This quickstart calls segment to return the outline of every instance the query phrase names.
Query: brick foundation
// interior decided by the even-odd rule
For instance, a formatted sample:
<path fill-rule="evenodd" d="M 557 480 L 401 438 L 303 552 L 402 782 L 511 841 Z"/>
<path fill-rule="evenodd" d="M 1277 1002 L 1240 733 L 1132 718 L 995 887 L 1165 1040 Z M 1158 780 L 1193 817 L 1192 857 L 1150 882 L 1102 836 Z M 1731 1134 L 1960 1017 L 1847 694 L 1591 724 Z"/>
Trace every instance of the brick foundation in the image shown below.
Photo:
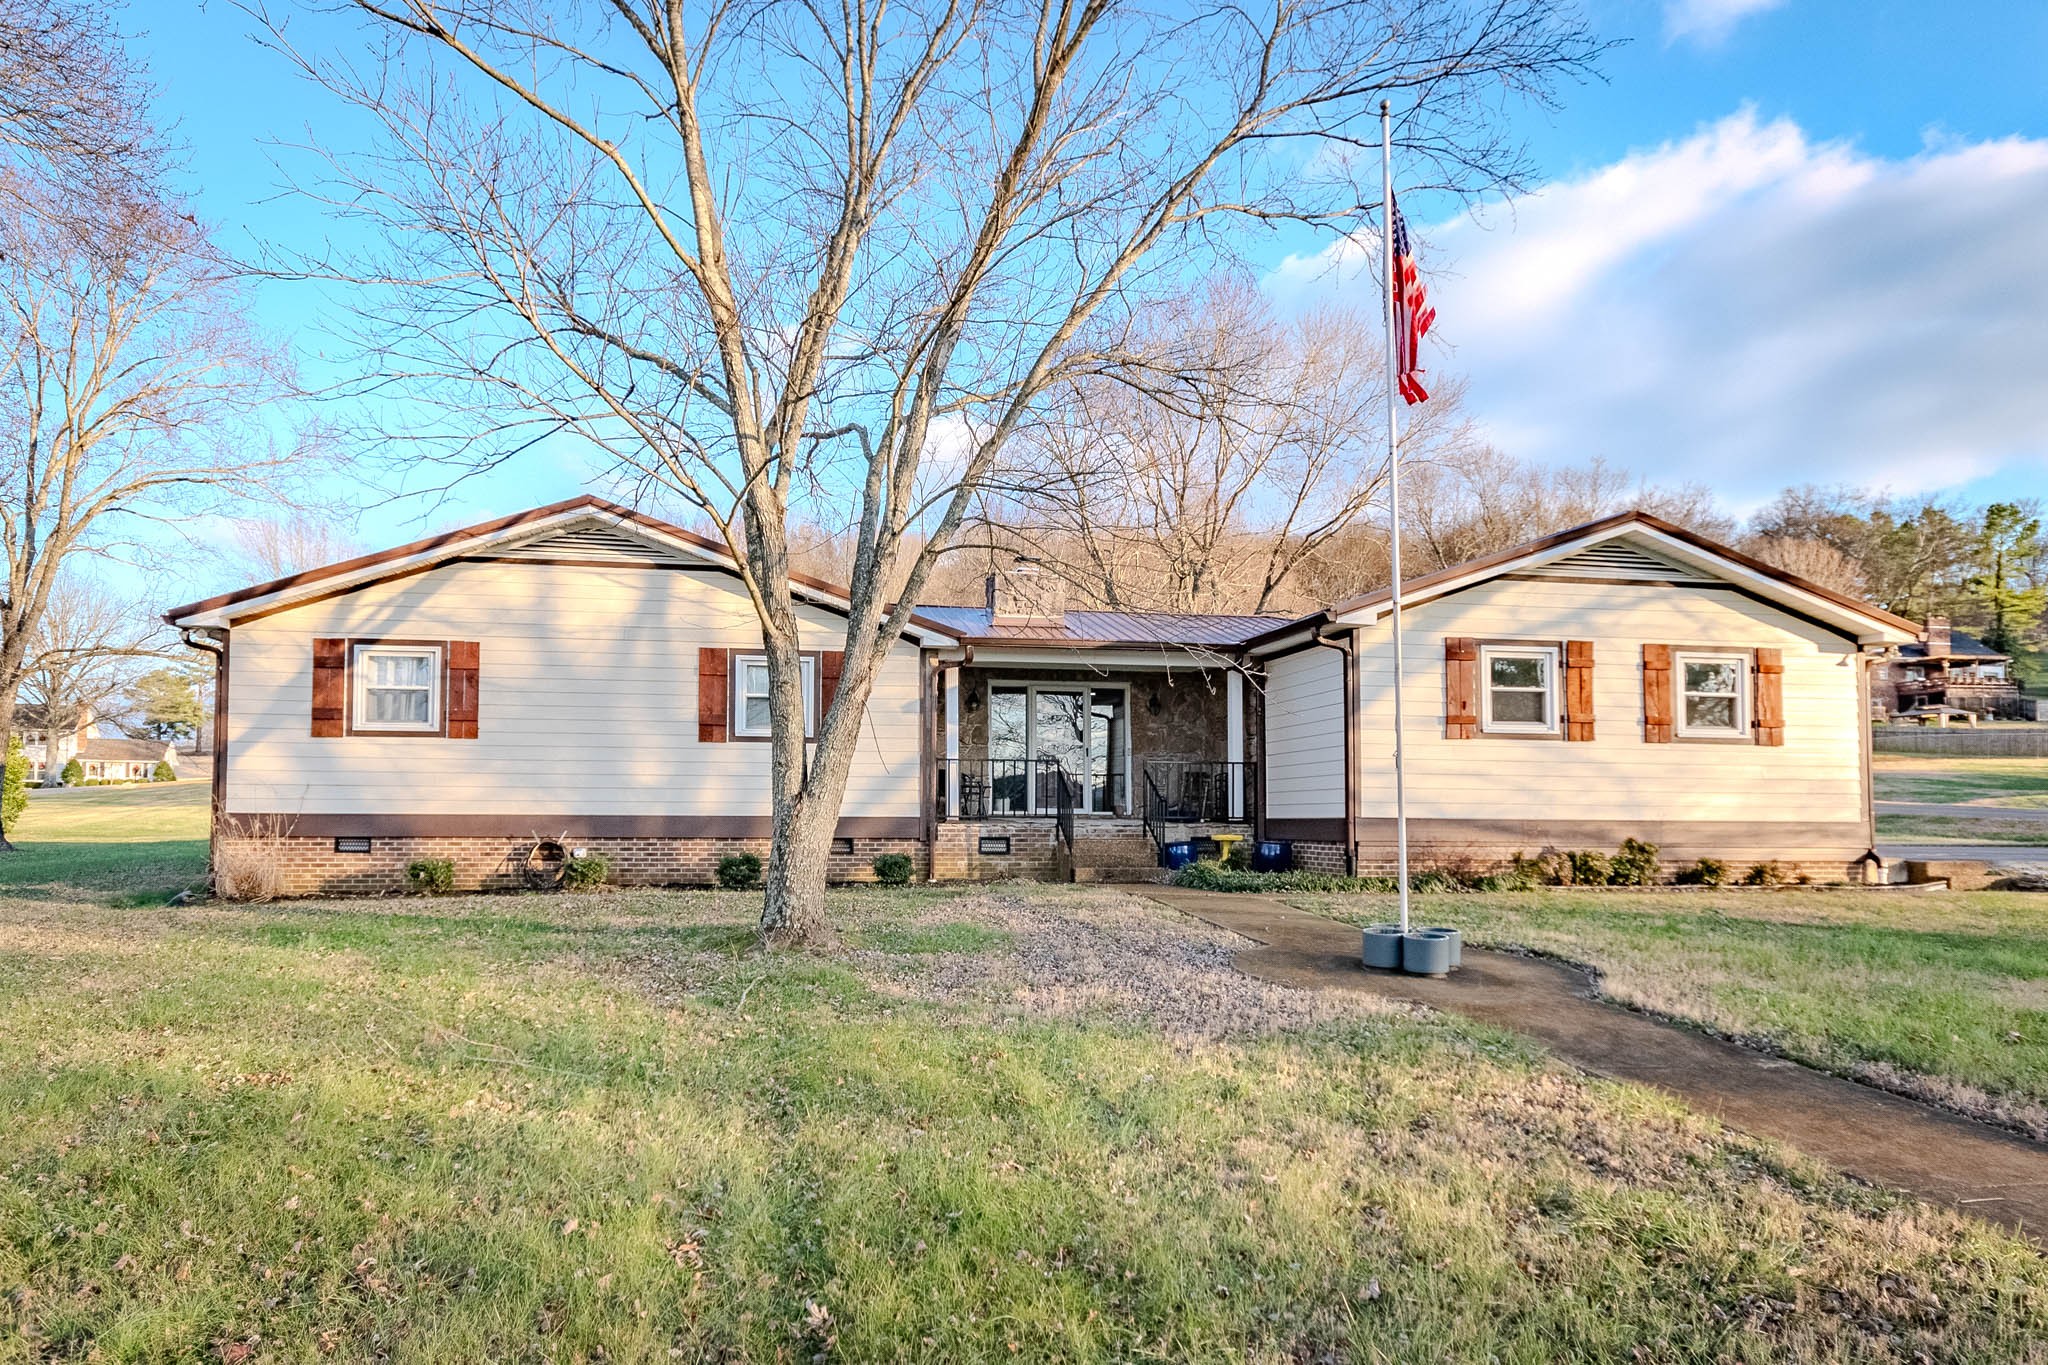
<path fill-rule="evenodd" d="M 531 835 L 486 837 L 398 836 L 372 838 L 369 853 L 336 853 L 333 838 L 288 835 L 271 842 L 221 831 L 221 843 L 271 844 L 284 872 L 282 894 L 289 896 L 386 894 L 406 890 L 405 867 L 416 858 L 444 858 L 453 862 L 457 890 L 523 890 L 522 861 L 533 841 Z M 713 885 L 720 858 L 749 851 L 766 860 L 768 840 L 739 838 L 571 837 L 564 845 L 603 856 L 611 863 L 611 883 L 622 885 Z M 871 861 L 882 853 L 903 853 L 913 858 L 913 876 L 921 878 L 926 870 L 923 844 L 912 838 L 855 838 L 852 852 L 829 855 L 828 878 L 843 883 L 875 881 Z"/>
<path fill-rule="evenodd" d="M 957 880 L 980 881 L 1019 878 L 1052 881 L 1067 880 L 1066 851 L 1060 846 L 1056 823 L 1048 819 L 948 821 L 939 823 L 932 858 L 932 880 L 945 881 Z M 985 854 L 979 851 L 981 838 L 1008 838 L 1009 854 Z"/>

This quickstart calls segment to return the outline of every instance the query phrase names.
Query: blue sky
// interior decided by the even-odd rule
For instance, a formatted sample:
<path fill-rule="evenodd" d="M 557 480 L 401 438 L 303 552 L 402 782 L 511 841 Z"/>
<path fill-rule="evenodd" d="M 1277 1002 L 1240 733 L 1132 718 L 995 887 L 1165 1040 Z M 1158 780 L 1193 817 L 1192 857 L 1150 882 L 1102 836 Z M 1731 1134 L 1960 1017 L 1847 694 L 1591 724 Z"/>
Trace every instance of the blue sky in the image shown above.
<path fill-rule="evenodd" d="M 2048 493 L 2048 277 L 2038 249 L 2048 232 L 2048 3 L 1982 0 L 1936 6 L 1899 0 L 1587 0 L 1586 13 L 1600 34 L 1628 41 L 1604 61 L 1605 81 L 1563 90 L 1563 108 L 1521 120 L 1541 180 L 1528 198 L 1471 217 L 1412 207 L 1441 321 L 1431 369 L 1468 378 L 1473 414 L 1510 453 L 1557 462 L 1599 456 L 1652 478 L 1705 480 L 1742 512 L 1788 482 L 1846 482 L 1984 496 Z M 308 120 L 333 135 L 336 107 L 249 39 L 250 21 L 225 1 L 150 0 L 131 9 L 168 112 L 182 122 L 199 206 L 236 247 L 317 242 L 325 230 L 317 210 L 279 193 L 265 141 L 297 139 Z M 409 499 L 369 511 L 358 534 L 373 545 L 576 493 L 584 487 L 577 451 L 561 446 L 431 506 Z M 1299 303 L 1369 287 L 1341 249 L 1316 260 L 1275 258 L 1267 283 L 1276 296 Z M 319 372 L 321 315 L 337 303 L 304 286 L 268 285 L 258 300 L 263 322 L 292 338 Z M 351 41 L 355 29 L 300 15 L 301 40 Z"/>

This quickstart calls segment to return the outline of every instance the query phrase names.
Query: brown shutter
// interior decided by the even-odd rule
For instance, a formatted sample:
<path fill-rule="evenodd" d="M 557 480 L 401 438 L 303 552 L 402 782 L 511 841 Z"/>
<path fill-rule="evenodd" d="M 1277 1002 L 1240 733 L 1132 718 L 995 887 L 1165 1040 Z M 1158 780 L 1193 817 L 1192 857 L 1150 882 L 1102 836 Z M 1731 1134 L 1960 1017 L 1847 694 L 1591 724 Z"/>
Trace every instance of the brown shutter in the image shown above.
<path fill-rule="evenodd" d="M 818 725 L 822 727 L 825 715 L 829 712 L 835 700 L 843 667 L 844 651 L 825 651 L 820 654 L 818 668 L 820 695 L 820 705 L 818 715 Z"/>
<path fill-rule="evenodd" d="M 728 650 L 703 646 L 699 652 L 698 698 L 700 743 L 725 742 L 728 738 L 728 713 L 730 693 Z"/>
<path fill-rule="evenodd" d="M 1478 733 L 1478 649 L 1476 641 L 1470 638 L 1445 638 L 1447 716 L 1446 721 L 1446 737 L 1450 739 L 1471 739 Z"/>
<path fill-rule="evenodd" d="M 1674 738 L 1671 646 L 1662 644 L 1644 644 L 1643 650 L 1644 739 L 1649 743 L 1672 743 Z"/>
<path fill-rule="evenodd" d="M 311 736 L 316 737 L 340 737 L 344 734 L 347 661 L 347 640 L 338 638 L 315 638 L 312 644 Z"/>
<path fill-rule="evenodd" d="M 1755 741 L 1758 745 L 1776 747 L 1783 745 L 1783 667 L 1781 650 L 1775 648 L 1755 650 L 1755 675 L 1753 728 Z"/>
<path fill-rule="evenodd" d="M 1567 741 L 1592 741 L 1594 736 L 1593 661 L 1594 654 L 1593 643 L 1589 641 L 1568 641 L 1565 647 L 1564 699 L 1565 705 L 1565 737 Z"/>
<path fill-rule="evenodd" d="M 478 712 L 480 669 L 480 644 L 473 641 L 451 641 L 448 647 L 446 694 L 447 737 L 453 739 L 476 739 L 478 735 Z"/>

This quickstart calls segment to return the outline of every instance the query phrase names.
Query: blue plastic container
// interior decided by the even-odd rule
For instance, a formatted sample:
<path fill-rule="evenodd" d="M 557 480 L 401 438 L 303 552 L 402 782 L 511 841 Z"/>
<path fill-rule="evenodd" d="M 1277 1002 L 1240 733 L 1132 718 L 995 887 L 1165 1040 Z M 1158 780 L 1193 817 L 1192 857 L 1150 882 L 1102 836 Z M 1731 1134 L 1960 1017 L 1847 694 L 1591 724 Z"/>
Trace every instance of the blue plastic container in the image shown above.
<path fill-rule="evenodd" d="M 1290 870 L 1293 862 L 1291 841 L 1281 840 L 1260 840 L 1253 843 L 1251 863 L 1252 870 L 1258 872 L 1280 872 Z"/>
<path fill-rule="evenodd" d="M 1190 866 L 1196 859 L 1194 845 L 1190 840 L 1166 843 L 1163 850 L 1163 866 L 1171 871 Z"/>

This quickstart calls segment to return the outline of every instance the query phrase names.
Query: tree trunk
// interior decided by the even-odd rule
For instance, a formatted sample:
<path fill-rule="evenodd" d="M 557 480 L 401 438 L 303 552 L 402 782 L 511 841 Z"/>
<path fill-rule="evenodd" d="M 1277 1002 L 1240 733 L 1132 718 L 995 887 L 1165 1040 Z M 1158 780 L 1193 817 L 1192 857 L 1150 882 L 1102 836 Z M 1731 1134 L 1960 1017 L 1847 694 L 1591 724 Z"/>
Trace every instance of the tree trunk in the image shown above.
<path fill-rule="evenodd" d="M 761 931 L 770 945 L 788 947 L 815 944 L 828 936 L 824 901 L 836 801 L 828 801 L 819 793 L 808 792 L 776 813 L 771 823 L 771 848 L 764 876 L 764 901 L 761 922 Z"/>

